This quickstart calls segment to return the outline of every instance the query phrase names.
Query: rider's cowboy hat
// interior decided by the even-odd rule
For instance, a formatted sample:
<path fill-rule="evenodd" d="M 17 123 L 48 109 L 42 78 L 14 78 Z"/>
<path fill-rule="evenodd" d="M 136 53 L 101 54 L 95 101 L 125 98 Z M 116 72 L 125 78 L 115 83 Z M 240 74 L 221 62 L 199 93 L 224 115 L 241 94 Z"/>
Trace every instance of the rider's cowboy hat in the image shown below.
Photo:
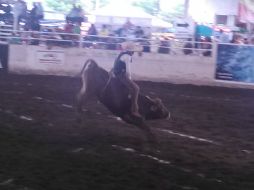
<path fill-rule="evenodd" d="M 133 42 L 129 41 L 125 42 L 124 41 L 121 45 L 122 50 L 125 51 L 140 52 L 144 51 L 143 50 L 143 47 L 138 43 Z"/>

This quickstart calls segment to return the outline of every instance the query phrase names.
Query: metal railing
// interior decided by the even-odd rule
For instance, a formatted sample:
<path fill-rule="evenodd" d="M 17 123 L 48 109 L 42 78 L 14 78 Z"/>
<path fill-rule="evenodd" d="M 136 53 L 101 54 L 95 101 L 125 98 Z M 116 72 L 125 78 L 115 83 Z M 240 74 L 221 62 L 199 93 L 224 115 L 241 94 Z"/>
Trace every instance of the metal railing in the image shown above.
<path fill-rule="evenodd" d="M 18 30 L 18 31 L 7 29 L 5 29 L 0 26 L 0 41 L 5 41 L 10 44 L 33 45 L 44 45 L 49 48 L 53 48 L 54 46 L 58 46 L 67 48 L 70 47 L 89 48 L 111 50 L 121 50 L 121 44 L 126 41 L 133 41 L 138 45 L 143 47 L 143 51 L 148 53 L 155 52 L 163 54 L 180 55 L 185 55 L 212 56 L 214 51 L 214 42 L 206 42 L 188 41 L 181 39 L 161 39 L 158 37 L 152 35 L 150 39 L 144 38 L 139 38 L 131 39 L 124 37 L 111 36 L 85 35 L 71 33 L 61 32 L 54 32 L 24 31 Z"/>

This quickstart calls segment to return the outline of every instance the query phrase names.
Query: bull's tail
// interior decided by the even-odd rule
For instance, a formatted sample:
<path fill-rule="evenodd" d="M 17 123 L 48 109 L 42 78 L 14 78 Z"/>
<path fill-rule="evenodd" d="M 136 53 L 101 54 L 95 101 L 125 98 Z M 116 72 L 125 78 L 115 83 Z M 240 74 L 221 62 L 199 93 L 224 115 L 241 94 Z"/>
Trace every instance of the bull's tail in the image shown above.
<path fill-rule="evenodd" d="M 84 64 L 84 65 L 81 71 L 77 76 L 77 77 L 81 77 L 85 70 L 88 66 L 97 66 L 97 63 L 92 59 L 88 59 Z"/>

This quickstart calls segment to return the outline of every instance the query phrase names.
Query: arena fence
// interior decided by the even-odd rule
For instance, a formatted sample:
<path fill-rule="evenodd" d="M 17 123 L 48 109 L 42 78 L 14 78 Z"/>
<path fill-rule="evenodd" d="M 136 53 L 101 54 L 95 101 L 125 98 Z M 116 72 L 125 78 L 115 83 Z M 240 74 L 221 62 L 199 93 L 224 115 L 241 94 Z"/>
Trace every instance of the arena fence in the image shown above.
<path fill-rule="evenodd" d="M 8 68 L 8 57 L 9 53 L 8 44 L 3 42 L 0 42 L 0 69 L 4 71 L 5 72 L 7 72 Z"/>
<path fill-rule="evenodd" d="M 133 41 L 138 45 L 143 47 L 143 52 L 149 52 L 165 54 L 170 54 L 174 55 L 179 54 L 184 55 L 213 56 L 213 42 L 201 42 L 187 41 L 183 39 L 166 39 L 160 36 L 153 36 L 149 39 L 145 38 L 128 38 L 112 36 L 103 36 L 83 35 L 70 33 L 58 32 L 48 32 L 26 31 L 16 31 L 8 29 L 0 29 L 0 40 L 8 42 L 9 44 L 32 45 L 38 45 L 51 47 L 58 46 L 68 48 L 72 47 L 87 48 L 99 49 L 110 50 L 117 50 L 121 49 L 121 44 L 125 41 Z"/>
<path fill-rule="evenodd" d="M 243 69 L 239 72 L 239 65 L 242 65 L 241 61 L 238 63 L 240 57 L 244 62 L 243 68 L 251 69 L 250 63 L 252 59 L 243 59 L 243 56 L 238 56 L 238 50 L 247 57 L 252 57 L 253 53 L 251 46 L 226 44 L 218 44 L 217 42 L 198 42 L 175 39 L 161 39 L 153 35 L 150 39 L 130 39 L 144 48 L 142 54 L 135 54 L 134 59 L 134 64 L 132 64 L 132 75 L 135 80 L 146 80 L 162 82 L 184 83 L 202 85 L 249 87 L 253 80 L 250 76 L 245 77 L 245 74 L 250 72 Z M 129 39 L 111 36 L 97 36 L 81 35 L 58 32 L 46 32 L 24 31 L 3 30 L 3 32 L 11 32 L 12 35 L 1 36 L 0 39 L 9 45 L 9 54 L 8 63 L 3 66 L 10 72 L 22 74 L 38 74 L 49 75 L 78 76 L 79 73 L 86 59 L 93 58 L 101 66 L 107 70 L 111 69 L 114 61 L 121 49 L 121 44 L 125 41 L 129 41 Z M 223 50 L 231 61 L 223 61 L 223 55 L 217 52 L 224 45 Z M 226 47 L 236 46 L 240 48 L 237 49 Z M 188 42 L 191 46 L 185 46 Z M 227 49 L 233 50 L 228 53 Z M 2 58 L 1 62 L 7 58 Z"/>

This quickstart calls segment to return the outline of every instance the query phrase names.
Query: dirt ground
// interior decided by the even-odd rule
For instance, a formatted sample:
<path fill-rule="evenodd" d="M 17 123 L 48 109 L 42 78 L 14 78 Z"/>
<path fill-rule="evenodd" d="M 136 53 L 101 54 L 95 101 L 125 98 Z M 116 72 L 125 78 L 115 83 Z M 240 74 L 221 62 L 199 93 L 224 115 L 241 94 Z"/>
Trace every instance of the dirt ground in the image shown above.
<path fill-rule="evenodd" d="M 113 115 L 99 103 L 95 101 L 88 104 L 83 123 L 79 124 L 76 119 L 75 106 L 75 97 L 81 82 L 77 79 L 63 77 L 41 76 L 21 76 L 0 74 L 0 190 L 7 190 L 124 190 L 254 190 L 254 90 L 235 89 L 216 87 L 202 87 L 190 85 L 178 85 L 162 83 L 139 82 L 142 93 L 161 98 L 171 112 L 172 119 L 147 122 L 160 142 L 151 150 L 142 132 L 135 127 L 124 123 Z"/>

